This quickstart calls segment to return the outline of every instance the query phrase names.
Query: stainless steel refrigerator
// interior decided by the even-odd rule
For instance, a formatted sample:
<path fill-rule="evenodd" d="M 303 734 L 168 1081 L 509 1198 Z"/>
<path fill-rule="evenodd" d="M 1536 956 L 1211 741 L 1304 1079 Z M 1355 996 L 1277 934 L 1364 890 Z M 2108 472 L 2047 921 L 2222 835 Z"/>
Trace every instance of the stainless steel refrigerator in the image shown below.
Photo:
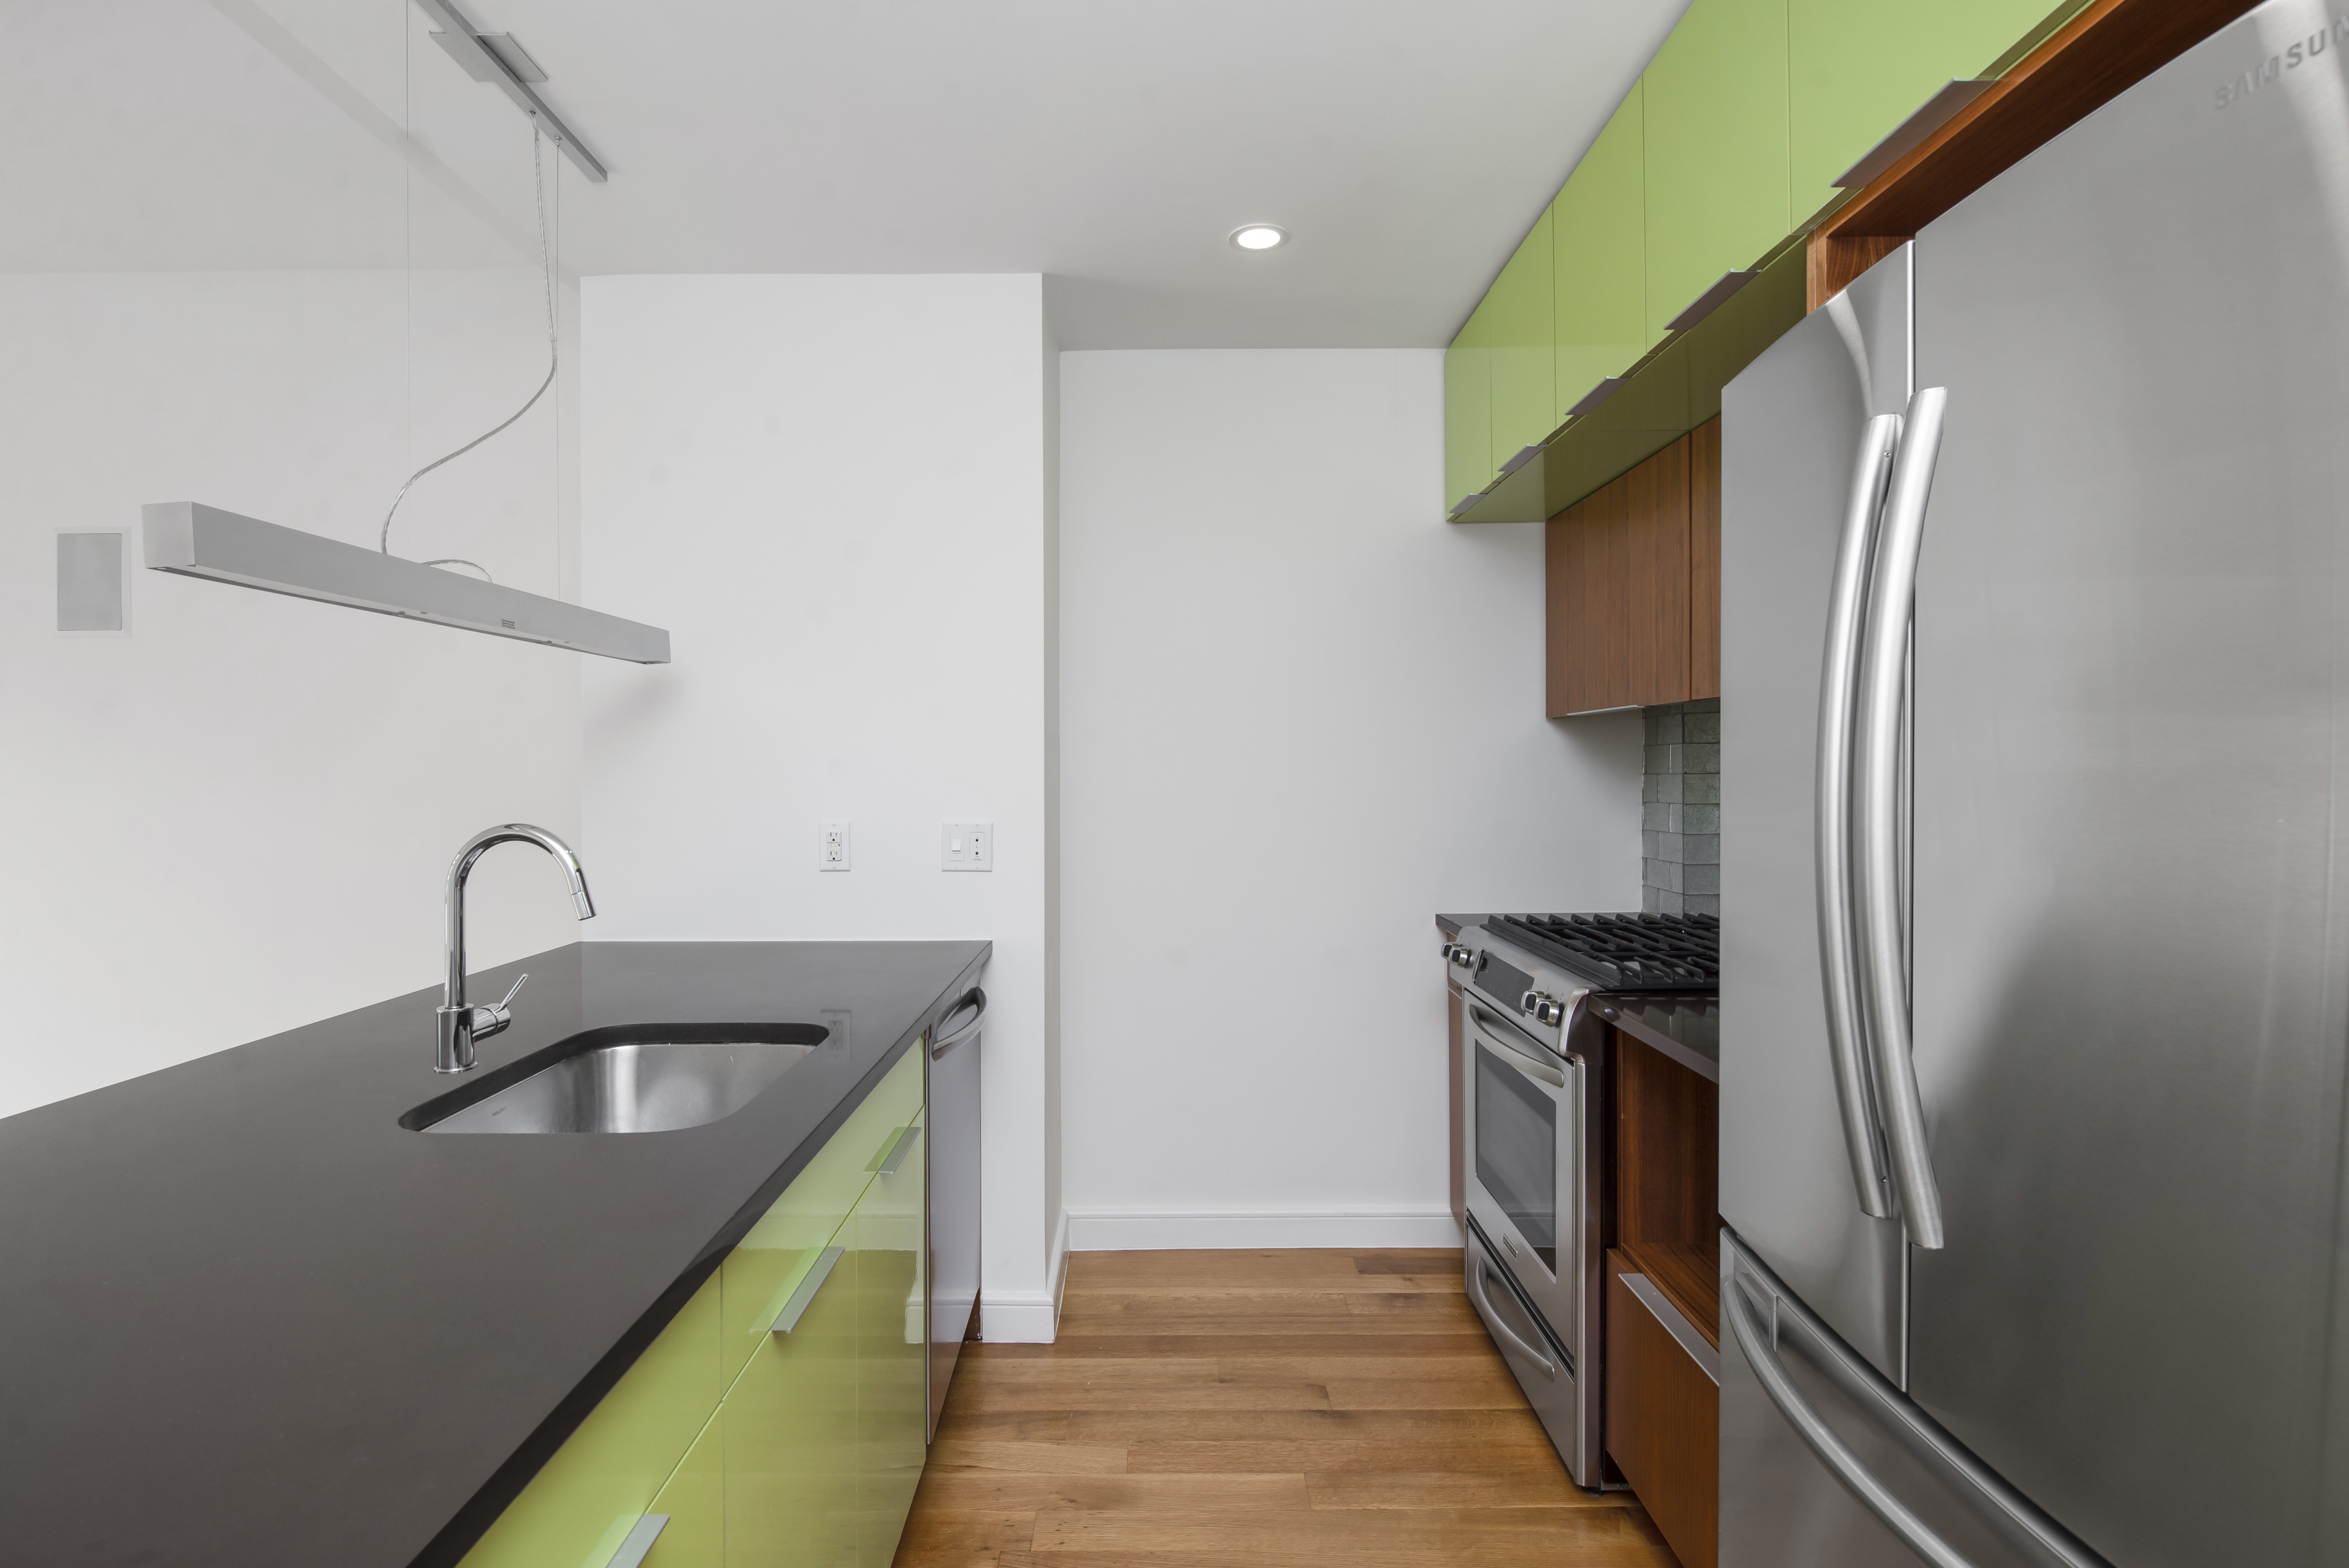
<path fill-rule="evenodd" d="M 1723 1565 L 2114 1564 L 2127 1568 L 2349 1563 L 2349 1282 L 2342 1243 L 2349 987 L 2349 26 L 2310 0 L 2274 0 L 2131 89 L 1947 213 L 1762 356 L 1723 393 L 1722 804 Z"/>

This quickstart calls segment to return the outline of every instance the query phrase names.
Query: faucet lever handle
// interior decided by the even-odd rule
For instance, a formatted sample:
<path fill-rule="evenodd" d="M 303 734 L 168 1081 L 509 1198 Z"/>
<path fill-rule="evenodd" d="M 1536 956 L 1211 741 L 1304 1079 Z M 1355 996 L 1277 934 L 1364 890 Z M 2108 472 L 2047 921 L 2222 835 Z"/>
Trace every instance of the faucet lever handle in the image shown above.
<path fill-rule="evenodd" d="M 508 992 L 494 1006 L 497 1011 L 503 1011 L 509 1007 L 515 995 L 530 977 L 526 972 L 519 976 Z"/>

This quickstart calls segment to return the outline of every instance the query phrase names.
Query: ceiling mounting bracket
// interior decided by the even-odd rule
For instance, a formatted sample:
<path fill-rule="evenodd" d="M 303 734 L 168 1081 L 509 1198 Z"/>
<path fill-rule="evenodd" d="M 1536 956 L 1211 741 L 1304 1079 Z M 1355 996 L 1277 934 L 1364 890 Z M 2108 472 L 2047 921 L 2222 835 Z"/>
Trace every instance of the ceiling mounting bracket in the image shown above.
<path fill-rule="evenodd" d="M 533 119 L 590 181 L 602 184 L 608 180 L 608 170 L 539 95 L 533 86 L 545 80 L 545 74 L 510 35 L 482 33 L 449 0 L 415 0 L 420 8 L 442 27 L 435 39 L 474 79 L 499 87 L 515 105 Z"/>

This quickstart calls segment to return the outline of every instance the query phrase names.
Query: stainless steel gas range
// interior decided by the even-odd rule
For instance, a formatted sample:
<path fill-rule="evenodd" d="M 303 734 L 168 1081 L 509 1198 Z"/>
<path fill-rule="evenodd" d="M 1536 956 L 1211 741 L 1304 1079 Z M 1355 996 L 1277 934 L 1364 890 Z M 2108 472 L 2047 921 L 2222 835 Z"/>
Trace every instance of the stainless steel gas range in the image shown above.
<path fill-rule="evenodd" d="M 1601 914 L 1490 917 L 1464 927 L 1444 951 L 1464 999 L 1462 1102 L 1465 1109 L 1465 1274 L 1469 1297 L 1508 1362 L 1578 1485 L 1598 1489 L 1605 1470 L 1599 1365 L 1603 1357 L 1602 1264 L 1611 1228 L 1609 1026 L 1624 1023 L 1624 1000 L 1661 992 L 1707 1007 L 1717 979 L 1717 921 L 1704 916 Z"/>

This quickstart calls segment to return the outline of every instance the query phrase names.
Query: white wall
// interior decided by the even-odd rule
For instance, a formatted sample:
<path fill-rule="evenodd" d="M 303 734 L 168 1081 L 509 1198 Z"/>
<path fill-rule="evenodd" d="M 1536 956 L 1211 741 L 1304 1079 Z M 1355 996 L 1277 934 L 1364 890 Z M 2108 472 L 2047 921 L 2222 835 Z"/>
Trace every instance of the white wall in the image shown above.
<path fill-rule="evenodd" d="M 135 569 L 129 636 L 63 636 L 55 632 L 55 529 L 136 527 L 142 502 L 193 499 L 369 545 L 386 506 L 410 469 L 509 414 L 544 370 L 543 305 L 525 268 L 417 277 L 414 323 L 399 272 L 99 273 L 0 276 L 0 960 L 12 1015 L 0 1044 L 1 1116 L 436 983 L 440 973 L 441 884 L 451 852 L 481 826 L 518 818 L 578 830 L 577 655 Z M 563 548 L 554 430 L 564 399 L 554 393 L 504 438 L 419 484 L 393 545 L 400 553 L 465 553 L 521 587 L 554 592 Z M 572 940 L 579 928 L 551 870 L 509 850 L 485 861 L 474 880 L 472 956 L 480 966 Z M 429 1066 L 429 1018 L 418 1017 L 417 1065 Z"/>
<path fill-rule="evenodd" d="M 1446 1202 L 1444 1028 L 1435 912 L 1639 908 L 1640 721 L 1637 713 L 1557 723 L 1544 718 L 1540 525 L 1448 526 L 1443 519 L 1441 354 L 1413 351 L 1070 352 L 1061 377 L 1062 1057 L 1067 1202 L 1075 1247 L 1457 1244 Z"/>
<path fill-rule="evenodd" d="M 673 633 L 673 665 L 586 671 L 585 817 L 602 939 L 992 939 L 984 1063 L 984 1331 L 989 1338 L 1050 1339 L 1055 1275 L 1047 1047 L 1049 402 L 1053 370 L 1039 276 L 644 276 L 589 278 L 583 286 L 583 553 L 585 598 L 619 597 Z M 992 820 L 997 837 L 991 873 L 947 873 L 939 869 L 942 822 Z M 852 820 L 852 871 L 817 871 L 818 821 Z"/>

